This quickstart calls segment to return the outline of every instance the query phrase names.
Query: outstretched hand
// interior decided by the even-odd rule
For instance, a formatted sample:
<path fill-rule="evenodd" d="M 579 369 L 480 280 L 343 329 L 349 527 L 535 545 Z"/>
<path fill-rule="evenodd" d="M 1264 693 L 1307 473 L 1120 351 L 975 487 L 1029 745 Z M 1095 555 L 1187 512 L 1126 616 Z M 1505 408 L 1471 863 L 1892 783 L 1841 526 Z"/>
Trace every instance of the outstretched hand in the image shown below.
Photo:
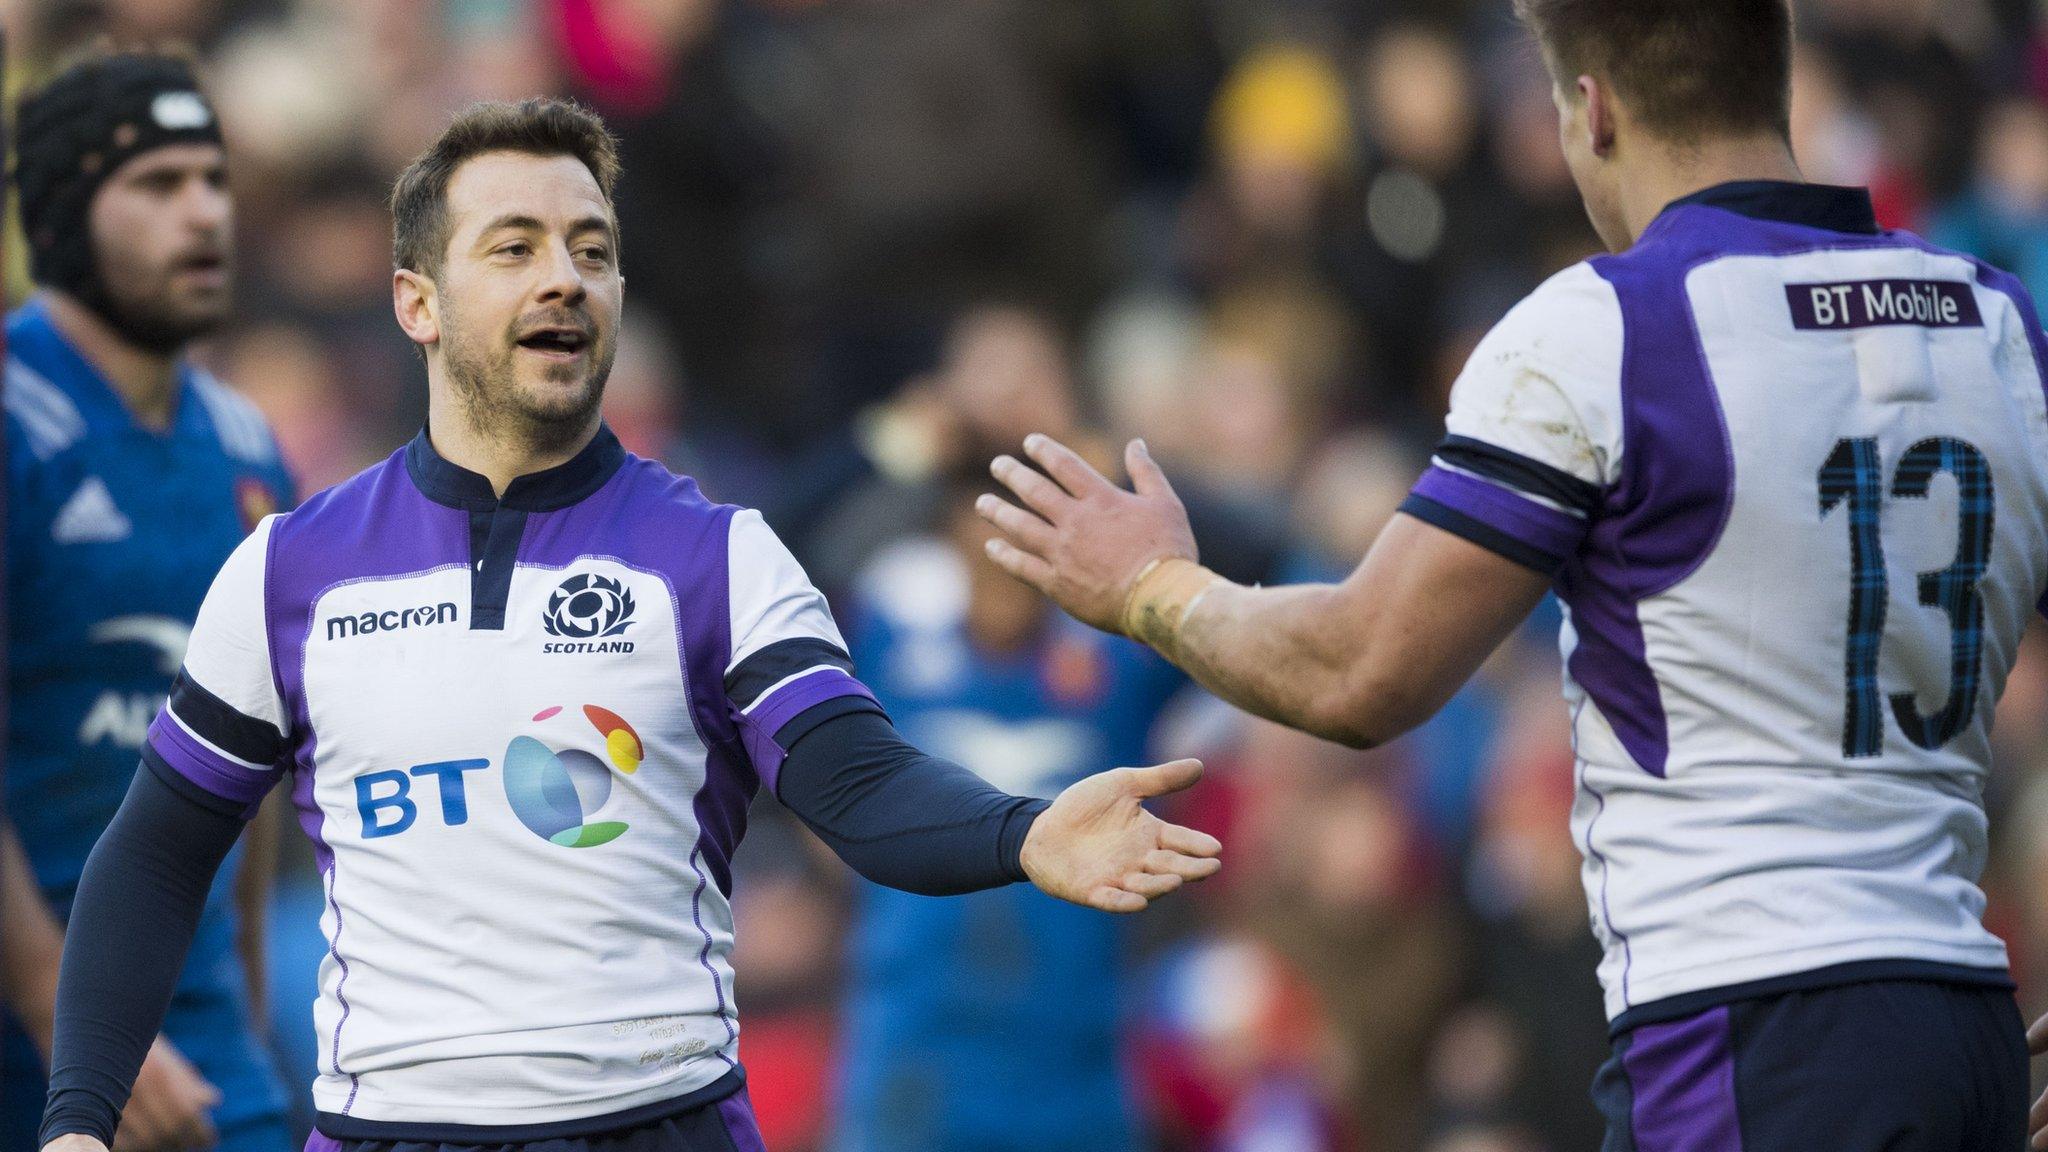
<path fill-rule="evenodd" d="M 1044 474 L 1005 454 L 992 462 L 991 473 L 1012 492 L 1022 507 L 987 494 L 977 501 L 976 511 L 1002 534 L 987 545 L 990 558 L 1007 572 L 1040 591 L 1077 619 L 1109 632 L 1124 632 L 1123 613 L 1139 578 L 1157 561 L 1178 558 L 1196 560 L 1197 550 L 1183 505 L 1141 441 L 1131 441 L 1124 457 L 1135 491 L 1123 491 L 1069 448 L 1045 435 L 1028 436 L 1023 449 Z"/>
<path fill-rule="evenodd" d="M 1144 910 L 1149 903 L 1186 883 L 1205 879 L 1220 870 L 1221 843 L 1208 834 L 1162 821 L 1143 807 L 1143 800 L 1184 790 L 1202 778 L 1203 765 L 1189 758 L 1147 768 L 1121 768 L 1093 775 L 1068 787 L 1035 819 L 1022 848 L 1022 865 L 1033 884 L 1053 896 L 1103 911 L 1127 914 Z"/>

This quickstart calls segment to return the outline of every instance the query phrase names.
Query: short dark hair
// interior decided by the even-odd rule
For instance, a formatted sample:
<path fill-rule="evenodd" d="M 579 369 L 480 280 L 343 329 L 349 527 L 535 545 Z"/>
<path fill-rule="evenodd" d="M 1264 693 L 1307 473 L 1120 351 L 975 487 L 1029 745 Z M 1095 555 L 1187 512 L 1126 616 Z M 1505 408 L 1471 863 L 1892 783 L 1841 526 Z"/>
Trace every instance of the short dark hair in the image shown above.
<path fill-rule="evenodd" d="M 460 112 L 431 147 L 408 166 L 395 181 L 391 196 L 394 259 L 396 267 L 437 276 L 450 239 L 445 193 L 454 174 L 464 162 L 485 153 L 505 151 L 542 156 L 567 155 L 578 159 L 591 173 L 609 205 L 620 170 L 616 140 L 599 117 L 572 100 L 536 96 L 517 103 L 489 101 L 471 104 Z"/>
<path fill-rule="evenodd" d="M 1561 84 L 1587 73 L 1608 81 L 1648 130 L 1679 143 L 1693 143 L 1710 134 L 1768 131 L 1789 135 L 1793 18 L 1788 0 L 1515 0 L 1516 14 L 1535 32 Z"/>

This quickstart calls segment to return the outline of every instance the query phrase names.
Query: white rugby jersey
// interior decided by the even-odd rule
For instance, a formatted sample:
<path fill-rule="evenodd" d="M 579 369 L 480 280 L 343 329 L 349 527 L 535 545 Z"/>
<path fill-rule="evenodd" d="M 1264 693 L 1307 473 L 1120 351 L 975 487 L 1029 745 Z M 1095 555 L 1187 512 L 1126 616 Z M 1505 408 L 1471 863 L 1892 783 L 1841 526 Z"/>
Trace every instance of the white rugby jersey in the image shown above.
<path fill-rule="evenodd" d="M 500 501 L 484 478 L 440 459 L 424 434 L 381 464 L 259 527 L 228 561 L 203 604 L 176 689 L 151 731 L 151 750 L 181 776 L 226 799 L 252 806 L 287 773 L 328 891 L 316 1018 L 320 1075 L 312 1090 L 328 1137 L 449 1139 L 577 1132 L 592 1117 L 631 1122 L 732 1093 L 739 1085 L 729 862 L 758 782 L 772 786 L 783 755 L 773 736 L 795 715 L 837 697 L 864 697 L 825 602 L 757 513 L 708 503 L 692 482 L 624 452 L 607 429 L 564 466 L 515 480 Z"/>
<path fill-rule="evenodd" d="M 1478 347 L 1454 390 L 1446 440 L 1404 510 L 1550 574 L 1567 611 L 1562 639 L 1579 777 L 1574 819 L 1609 1013 L 1619 1027 L 1746 994 L 1891 974 L 2002 983 L 2006 950 L 1982 925 L 1989 726 L 2026 622 L 2048 584 L 2048 425 L 2040 321 L 2015 278 L 1900 232 L 1881 232 L 1861 190 L 1757 182 L 1721 186 L 1667 208 L 1630 251 L 1566 269 L 1514 310 Z"/>

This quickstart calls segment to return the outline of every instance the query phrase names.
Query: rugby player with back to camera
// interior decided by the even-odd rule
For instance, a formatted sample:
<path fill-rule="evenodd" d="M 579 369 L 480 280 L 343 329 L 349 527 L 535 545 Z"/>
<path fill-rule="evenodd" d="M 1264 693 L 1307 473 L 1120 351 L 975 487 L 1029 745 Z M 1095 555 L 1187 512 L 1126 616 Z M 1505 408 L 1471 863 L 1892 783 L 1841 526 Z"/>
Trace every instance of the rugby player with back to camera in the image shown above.
<path fill-rule="evenodd" d="M 1135 493 L 1117 488 L 1060 444 L 1033 436 L 1025 450 L 1053 479 L 1001 457 L 993 470 L 1024 507 L 984 496 L 997 561 L 1086 621 L 1148 642 L 1223 697 L 1263 715 L 1354 745 L 1387 741 L 1432 715 L 1553 587 L 1566 608 L 1563 642 L 1579 779 L 1574 817 L 1614 1045 L 1593 1092 L 1609 1123 L 1606 1152 L 2012 1152 L 2026 1139 L 2027 1053 L 2002 943 L 1982 926 L 1989 723 L 2027 622 L 2048 587 L 2048 425 L 2041 326 L 2026 292 L 2012 276 L 1877 224 L 1866 191 L 1804 184 L 1787 140 L 1792 21 L 1786 0 L 1519 0 L 1552 73 L 1565 156 L 1608 255 L 1565 269 L 1514 309 L 1477 348 L 1453 390 L 1447 440 L 1355 573 L 1340 585 L 1245 589 L 1202 569 L 1176 498 L 1141 442 L 1126 452 Z"/>
<path fill-rule="evenodd" d="M 756 785 L 766 786 L 870 880 L 935 895 L 1030 880 L 1052 894 L 1109 911 L 1130 911 L 1218 868 L 1216 841 L 1146 814 L 1140 801 L 1194 782 L 1196 762 L 1102 772 L 1047 802 L 1012 797 L 904 743 L 857 679 L 826 604 L 757 513 L 709 503 L 691 482 L 623 451 L 598 409 L 615 348 L 623 288 L 611 196 L 618 160 L 602 123 L 570 103 L 472 106 L 399 178 L 394 194 L 396 318 L 428 359 L 429 427 L 385 462 L 262 525 L 225 565 L 202 607 L 185 664 L 124 803 L 81 880 L 59 989 L 52 1088 L 41 1134 L 51 1152 L 103 1148 L 157 1022 L 212 871 L 258 800 L 286 774 L 326 881 L 329 953 L 320 970 L 317 1148 L 553 1143 L 608 1149 L 759 1149 L 738 1056 L 729 865 Z"/>

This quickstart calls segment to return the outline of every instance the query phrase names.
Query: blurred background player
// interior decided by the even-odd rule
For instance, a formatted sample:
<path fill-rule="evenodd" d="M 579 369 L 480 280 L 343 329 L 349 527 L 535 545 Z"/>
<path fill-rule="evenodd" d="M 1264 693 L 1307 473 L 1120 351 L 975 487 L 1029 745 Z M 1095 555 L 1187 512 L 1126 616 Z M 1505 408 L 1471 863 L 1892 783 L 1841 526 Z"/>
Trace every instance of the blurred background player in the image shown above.
<path fill-rule="evenodd" d="M 232 301 L 234 209 L 218 123 L 188 64 L 168 55 L 121 53 L 82 59 L 22 102 L 14 171 L 38 294 L 8 319 L 5 394 L 8 463 L 7 560 L 11 612 L 7 803 L 33 876 L 0 865 L 7 891 L 10 1010 L 0 1093 L 0 1150 L 32 1150 L 43 1102 L 59 936 L 87 856 L 124 796 L 150 722 L 169 690 L 211 575 L 260 518 L 291 503 L 293 489 L 267 425 L 254 407 L 182 357 L 187 346 L 225 321 Z M 263 930 L 275 821 L 256 822 L 247 854 L 224 868 L 209 898 L 171 1008 L 121 1129 L 125 1146 L 155 1147 L 281 1150 L 288 1142 L 280 1087 L 251 1023 L 260 1014 Z"/>
<path fill-rule="evenodd" d="M 1562 636 L 1580 791 L 1574 812 L 1614 1047 L 1594 1086 L 1611 1152 L 1688 1147 L 1972 1152 L 2017 1147 L 2026 1133 L 2027 1059 L 2005 943 L 1983 923 L 1991 717 L 2048 584 L 2048 341 L 2017 277 L 1879 224 L 1869 190 L 1807 183 L 1790 146 L 1792 13 L 1787 0 L 1519 0 L 1552 73 L 1562 148 L 1593 225 L 1612 254 L 1567 267 L 1520 304 L 1478 345 L 1452 393 L 1448 436 L 1397 516 L 1341 584 L 1246 589 L 1201 568 L 1177 500 L 1140 439 L 1125 454 L 1136 493 L 1116 489 L 1078 455 L 1041 435 L 1024 442 L 1043 473 L 1001 456 L 993 470 L 1026 507 L 985 497 L 995 560 L 1093 624 L 1144 639 L 1219 695 L 1257 713 L 1362 748 L 1395 739 L 1433 715 L 1553 588 L 1567 610 Z"/>
<path fill-rule="evenodd" d="M 940 902 L 862 882 L 853 913 L 836 1148 L 844 1152 L 919 1152 L 1131 1148 L 1143 1146 L 1126 1037 L 1125 924 L 1020 886 Z M 989 562 L 983 547 L 991 532 L 972 510 L 985 482 L 978 464 L 964 464 L 943 480 L 933 533 L 899 543 L 875 559 L 853 604 L 848 646 L 868 685 L 909 741 L 975 770 L 1005 792 L 1049 799 L 1106 763 L 1142 763 L 1160 707 L 1187 681 L 1179 672 L 1144 648 L 1080 625 Z"/>

